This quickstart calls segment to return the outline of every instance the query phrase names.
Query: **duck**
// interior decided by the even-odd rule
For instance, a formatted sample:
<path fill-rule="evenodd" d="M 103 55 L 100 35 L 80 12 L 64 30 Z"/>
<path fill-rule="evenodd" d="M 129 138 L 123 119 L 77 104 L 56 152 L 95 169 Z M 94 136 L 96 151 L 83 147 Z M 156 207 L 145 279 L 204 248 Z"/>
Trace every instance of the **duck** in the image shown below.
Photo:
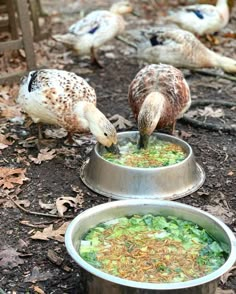
<path fill-rule="evenodd" d="M 200 36 L 211 34 L 213 34 L 219 31 L 227 25 L 229 21 L 230 15 L 229 8 L 227 0 L 217 0 L 216 5 L 204 4 L 200 4 L 184 6 L 179 8 L 175 11 L 169 11 L 170 15 L 165 18 L 165 21 L 171 22 L 176 24 L 181 28 L 191 32 Z"/>
<path fill-rule="evenodd" d="M 23 112 L 27 113 L 34 123 L 41 123 L 55 125 L 62 127 L 68 132 L 68 138 L 71 143 L 73 133 L 86 133 L 90 131 L 96 138 L 98 142 L 105 146 L 109 152 L 118 153 L 117 136 L 116 130 L 113 125 L 106 117 L 96 106 L 97 97 L 94 89 L 82 77 L 78 76 L 74 73 L 63 70 L 51 69 L 41 69 L 29 72 L 23 79 L 20 84 L 18 96 L 16 101 L 22 108 Z"/>
<path fill-rule="evenodd" d="M 172 134 L 174 134 L 176 121 L 179 117 L 180 119 L 190 106 L 191 102 L 191 96 L 189 87 L 181 71 L 171 65 L 165 64 L 150 64 L 140 70 L 130 84 L 128 92 L 128 101 L 134 116 L 134 117 L 138 124 L 139 135 L 138 146 L 139 149 L 147 149 L 150 136 L 154 131 L 156 129 L 169 128 Z"/>
<path fill-rule="evenodd" d="M 73 24 L 69 28 L 68 33 L 61 35 L 54 35 L 53 39 L 64 44 L 64 45 L 73 50 L 79 55 L 90 55 L 92 64 L 102 67 L 98 60 L 97 55 L 97 49 L 109 41 L 123 32 L 125 28 L 125 22 L 123 16 L 124 14 L 131 13 L 133 9 L 131 5 L 128 1 L 122 1 L 116 3 L 111 6 L 110 11 L 106 10 L 97 10 L 93 11 L 80 20 Z"/>
<path fill-rule="evenodd" d="M 178 68 L 198 69 L 205 68 L 220 68 L 224 71 L 230 73 L 236 73 L 236 60 L 230 58 L 217 53 L 209 49 L 193 34 L 185 30 L 168 27 L 160 27 L 156 29 L 151 29 L 143 32 L 145 35 L 146 40 L 137 45 L 137 57 L 149 63 L 165 63 L 170 64 Z"/>

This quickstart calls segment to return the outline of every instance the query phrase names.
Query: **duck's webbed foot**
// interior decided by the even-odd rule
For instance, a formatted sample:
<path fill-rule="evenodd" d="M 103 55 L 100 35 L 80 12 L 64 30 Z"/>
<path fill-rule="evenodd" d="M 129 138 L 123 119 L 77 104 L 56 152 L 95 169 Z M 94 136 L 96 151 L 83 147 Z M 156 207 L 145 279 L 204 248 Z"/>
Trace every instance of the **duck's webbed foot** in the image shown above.
<path fill-rule="evenodd" d="M 111 121 L 113 125 L 119 129 L 125 129 L 129 128 L 133 126 L 133 123 L 123 117 L 118 114 L 116 114 L 109 118 L 110 122 Z M 113 121 L 115 122 L 112 122 Z"/>

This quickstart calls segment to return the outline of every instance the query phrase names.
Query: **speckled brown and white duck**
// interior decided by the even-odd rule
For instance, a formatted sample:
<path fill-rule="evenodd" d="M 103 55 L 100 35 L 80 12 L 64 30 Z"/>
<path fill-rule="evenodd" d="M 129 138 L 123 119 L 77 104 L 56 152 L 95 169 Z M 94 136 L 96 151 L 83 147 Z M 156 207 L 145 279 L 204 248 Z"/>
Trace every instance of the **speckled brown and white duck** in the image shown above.
<path fill-rule="evenodd" d="M 34 123 L 42 123 L 56 125 L 60 126 L 67 130 L 70 138 L 73 133 L 82 133 L 91 131 L 91 132 L 101 144 L 114 150 L 117 143 L 117 135 L 114 126 L 96 106 L 96 94 L 94 89 L 82 78 L 73 73 L 62 70 L 50 69 L 44 69 L 42 70 L 32 71 L 26 76 L 22 80 L 17 101 L 22 107 L 23 111 L 27 113 L 32 119 Z"/>
<path fill-rule="evenodd" d="M 189 87 L 181 71 L 170 65 L 162 64 L 152 64 L 145 67 L 139 71 L 129 86 L 128 99 L 135 118 L 138 123 L 138 128 L 140 133 L 139 146 L 141 148 L 147 148 L 148 144 L 148 139 L 155 129 L 170 127 L 173 134 L 174 133 L 176 120 L 181 117 L 191 104 L 191 97 Z"/>
<path fill-rule="evenodd" d="M 138 47 L 138 52 L 137 57 L 142 59 L 150 63 L 163 63 L 170 64 L 176 67 L 193 69 L 196 68 L 220 68 L 226 72 L 236 73 L 236 60 L 217 53 L 209 49 L 190 32 L 180 29 L 165 27 L 161 27 L 156 29 L 152 29 L 142 32 L 147 39 L 147 41 L 141 42 Z"/>

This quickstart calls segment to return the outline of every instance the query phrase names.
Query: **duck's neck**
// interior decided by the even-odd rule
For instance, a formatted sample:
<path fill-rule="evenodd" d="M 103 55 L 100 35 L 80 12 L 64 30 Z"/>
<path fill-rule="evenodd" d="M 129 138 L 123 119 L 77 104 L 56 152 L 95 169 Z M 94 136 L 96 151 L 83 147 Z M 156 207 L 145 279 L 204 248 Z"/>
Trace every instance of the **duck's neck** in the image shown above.
<path fill-rule="evenodd" d="M 93 103 L 86 102 L 84 101 L 80 101 L 82 102 L 78 102 L 75 107 L 75 113 L 81 126 L 86 129 L 90 129 L 91 132 L 94 136 L 95 134 L 95 130 L 97 129 L 97 125 L 100 118 L 104 118 L 102 117 L 104 116 L 101 111 L 99 111 Z"/>
<path fill-rule="evenodd" d="M 216 4 L 217 7 L 226 7 L 227 6 L 228 8 L 227 0 L 218 0 Z"/>
<path fill-rule="evenodd" d="M 145 99 L 140 110 L 138 117 L 138 126 L 140 133 L 146 134 L 147 135 L 151 135 L 152 133 L 155 129 L 160 119 L 162 113 L 165 100 L 165 97 L 159 92 L 151 92 Z"/>
<path fill-rule="evenodd" d="M 236 60 L 232 59 L 233 58 L 226 57 L 212 51 L 210 51 L 210 60 L 213 66 L 221 68 L 226 72 L 236 73 Z"/>

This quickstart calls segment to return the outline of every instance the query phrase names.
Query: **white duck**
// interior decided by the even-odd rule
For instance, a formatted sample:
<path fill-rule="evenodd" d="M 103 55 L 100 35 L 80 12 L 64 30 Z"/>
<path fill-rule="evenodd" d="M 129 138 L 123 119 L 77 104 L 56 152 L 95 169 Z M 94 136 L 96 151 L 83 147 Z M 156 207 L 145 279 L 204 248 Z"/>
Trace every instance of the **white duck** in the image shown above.
<path fill-rule="evenodd" d="M 86 55 L 90 54 L 92 63 L 97 65 L 101 67 L 97 59 L 96 53 L 96 49 L 100 47 L 107 42 L 123 32 L 125 28 L 125 22 L 122 16 L 124 14 L 132 12 L 132 8 L 131 4 L 127 1 L 122 1 L 112 5 L 110 11 L 104 10 L 97 10 L 90 13 L 86 16 L 71 26 L 68 33 L 63 35 L 54 35 L 53 37 L 56 41 L 61 42 L 66 46 L 75 51 L 79 55 Z"/>
<path fill-rule="evenodd" d="M 139 44 L 138 53 L 138 57 L 150 63 L 167 63 L 179 68 L 199 69 L 202 68 L 220 68 L 227 72 L 236 73 L 236 60 L 221 55 L 209 49 L 190 32 L 184 30 L 165 27 L 161 27 L 157 29 L 144 32 L 144 34 L 147 40 Z"/>
<path fill-rule="evenodd" d="M 176 11 L 170 11 L 170 15 L 165 18 L 165 20 L 176 24 L 182 28 L 191 32 L 198 35 L 212 34 L 219 31 L 227 25 L 229 21 L 229 7 L 226 0 L 217 0 L 216 6 L 211 5 L 207 4 L 202 4 L 185 6 L 180 8 Z"/>
<path fill-rule="evenodd" d="M 53 69 L 43 69 L 36 71 L 32 71 L 26 76 L 22 80 L 17 101 L 25 112 L 31 117 L 34 123 L 43 123 L 47 124 L 58 125 L 67 130 L 70 140 L 73 133 L 82 133 L 90 131 L 100 143 L 110 149 L 111 153 L 117 151 L 116 145 L 117 143 L 117 136 L 115 128 L 110 121 L 106 118 L 104 114 L 96 108 L 96 94 L 94 89 L 82 78 L 71 72 Z"/>

